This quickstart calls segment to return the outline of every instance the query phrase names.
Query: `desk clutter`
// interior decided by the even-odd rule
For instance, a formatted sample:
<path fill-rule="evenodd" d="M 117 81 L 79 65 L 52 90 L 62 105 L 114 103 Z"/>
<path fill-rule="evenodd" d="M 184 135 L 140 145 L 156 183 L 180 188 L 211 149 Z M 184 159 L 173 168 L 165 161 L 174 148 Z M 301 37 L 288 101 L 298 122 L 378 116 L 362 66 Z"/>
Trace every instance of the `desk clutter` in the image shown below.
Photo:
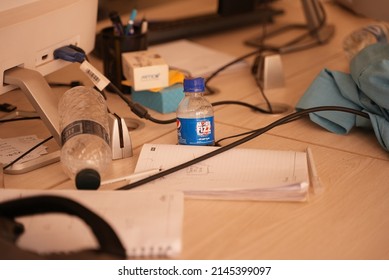
<path fill-rule="evenodd" d="M 76 190 L 74 182 L 66 177 L 59 163 L 16 176 L 7 168 L 0 175 L 0 208 L 4 210 L 2 201 L 15 197 L 60 196 L 72 199 L 90 209 L 112 226 L 125 248 L 124 258 L 165 258 L 193 260 L 242 259 L 383 259 L 389 256 L 385 243 L 389 232 L 389 194 L 387 190 L 389 157 L 389 102 L 386 83 L 389 70 L 389 44 L 371 45 L 355 56 L 352 65 L 344 55 L 341 45 L 342 38 L 353 29 L 364 25 L 371 20 L 349 15 L 330 1 L 305 1 L 300 3 L 322 3 L 330 11 L 328 19 L 336 26 L 335 40 L 329 40 L 327 45 L 292 53 L 277 55 L 283 65 L 284 87 L 278 90 L 266 87 L 265 71 L 252 71 L 266 69 L 266 59 L 277 52 L 249 48 L 244 39 L 260 35 L 266 31 L 262 27 L 228 31 L 215 35 L 210 34 L 189 40 L 177 40 L 158 45 L 150 45 L 149 37 L 142 27 L 146 23 L 140 16 L 137 21 L 125 21 L 101 30 L 102 56 L 92 56 L 89 62 L 110 72 L 104 74 L 123 92 L 123 99 L 110 83 L 105 94 L 110 111 L 124 117 L 121 126 L 132 128 L 121 135 L 130 135 L 134 155 L 113 160 L 97 191 Z M 56 214 L 16 218 L 26 228 L 15 245 L 42 255 L 53 252 L 78 252 L 99 246 L 92 233 L 77 217 Z M 211 94 L 207 96 L 215 108 L 215 146 L 191 145 L 178 145 L 178 102 L 185 96 L 183 77 L 205 77 Z M 19 155 L 50 135 L 41 120 L 21 121 L 1 125 L 3 169 Z M 144 53 L 151 56 L 142 64 L 145 68 L 158 64 L 148 59 L 158 59 L 164 72 L 163 83 L 136 88 L 132 81 L 142 75 L 123 71 L 122 54 L 133 56 Z M 280 22 L 272 23 L 266 33 L 290 23 L 302 23 L 299 1 L 281 1 L 275 4 L 290 10 Z M 64 93 L 65 89 L 56 87 L 51 82 L 69 82 L 78 76 L 78 68 L 70 66 L 46 77 L 55 95 Z M 14 103 L 19 112 L 27 112 L 32 108 L 21 89 L 1 95 L 0 104 Z M 180 8 L 190 2 L 198 7 L 211 1 L 190 0 L 170 5 L 168 15 L 161 9 L 161 15 L 174 18 L 179 10 L 194 11 Z M 14 164 L 12 168 L 34 162 L 57 150 L 59 145 L 50 142 L 28 161 Z M 219 74 L 208 84 L 214 72 L 249 52 L 258 57 L 245 58 Z M 301 30 L 296 30 L 288 37 L 272 38 L 270 44 L 277 47 Z M 209 125 L 196 125 L 196 132 L 204 133 Z M 146 108 L 150 109 L 143 122 L 139 112 Z M 147 15 L 150 25 L 153 13 L 141 11 L 141 15 Z M 236 101 L 251 107 L 231 106 Z M 334 106 L 348 108 L 345 112 L 335 110 Z M 0 258 L 5 254 L 0 239 Z M 141 106 L 139 110 L 130 103 L 126 99 Z M 12 69 L 4 77 L 14 77 Z M 120 145 L 123 137 L 115 137 Z M 218 155 L 203 159 L 210 153 Z M 221 106 L 225 100 L 232 102 Z"/>
<path fill-rule="evenodd" d="M 182 83 L 185 76 L 206 77 L 221 67 L 236 59 L 234 56 L 209 48 L 188 40 L 183 39 L 147 47 L 147 32 L 140 30 L 138 25 L 134 23 L 134 34 L 128 34 L 115 31 L 116 27 L 109 27 L 102 30 L 97 37 L 97 55 L 103 58 L 104 74 L 108 79 L 125 93 L 130 93 L 133 101 L 161 113 L 174 113 L 179 103 L 184 97 Z M 247 62 L 242 61 L 230 67 L 227 71 L 233 71 L 247 66 Z"/>

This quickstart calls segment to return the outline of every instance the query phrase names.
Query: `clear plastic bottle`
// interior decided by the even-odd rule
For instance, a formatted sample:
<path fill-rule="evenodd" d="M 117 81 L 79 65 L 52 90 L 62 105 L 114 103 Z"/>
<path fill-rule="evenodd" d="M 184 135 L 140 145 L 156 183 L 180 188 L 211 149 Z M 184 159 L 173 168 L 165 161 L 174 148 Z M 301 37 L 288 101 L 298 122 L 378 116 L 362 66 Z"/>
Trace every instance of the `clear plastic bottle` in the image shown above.
<path fill-rule="evenodd" d="M 66 174 L 71 178 L 75 180 L 76 187 L 80 189 L 96 189 L 100 186 L 101 178 L 101 174 L 105 171 L 112 161 L 112 154 L 110 144 L 110 137 L 109 130 L 107 106 L 104 99 L 101 94 L 92 88 L 82 86 L 78 86 L 66 91 L 60 100 L 58 105 L 62 146 L 61 151 L 61 163 Z"/>
<path fill-rule="evenodd" d="M 357 53 L 366 47 L 373 44 L 378 43 L 388 43 L 389 39 L 389 23 L 383 22 L 379 22 L 377 23 L 371 24 L 359 29 L 354 31 L 343 39 L 343 48 L 345 52 L 347 57 L 351 60 Z"/>
<path fill-rule="evenodd" d="M 205 83 L 203 78 L 200 77 L 196 78 L 188 78 L 184 79 L 184 88 L 185 96 L 179 104 L 176 112 L 177 118 L 177 123 L 178 143 L 185 145 L 214 145 L 214 114 L 212 106 L 204 96 L 205 88 Z"/>

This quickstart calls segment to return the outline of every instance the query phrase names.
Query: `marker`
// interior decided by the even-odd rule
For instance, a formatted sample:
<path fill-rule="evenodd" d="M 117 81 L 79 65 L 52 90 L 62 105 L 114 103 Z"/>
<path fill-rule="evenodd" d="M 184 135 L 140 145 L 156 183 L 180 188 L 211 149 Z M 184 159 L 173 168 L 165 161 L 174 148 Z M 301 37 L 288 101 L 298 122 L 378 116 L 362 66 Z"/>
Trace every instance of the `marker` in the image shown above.
<path fill-rule="evenodd" d="M 136 179 L 142 179 L 149 176 L 154 175 L 160 172 L 162 170 L 160 169 L 154 168 L 156 169 L 152 169 L 140 172 L 134 173 L 129 175 L 111 179 L 105 180 L 102 181 L 101 184 L 102 185 L 110 184 L 122 181 L 132 181 Z"/>

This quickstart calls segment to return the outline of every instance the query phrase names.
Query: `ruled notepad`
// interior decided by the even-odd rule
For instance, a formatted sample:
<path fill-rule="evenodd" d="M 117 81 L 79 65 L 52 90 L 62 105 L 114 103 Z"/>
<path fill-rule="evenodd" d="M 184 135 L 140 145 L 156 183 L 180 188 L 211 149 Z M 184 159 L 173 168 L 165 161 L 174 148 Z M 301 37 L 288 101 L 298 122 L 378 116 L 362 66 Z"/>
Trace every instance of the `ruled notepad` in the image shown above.
<path fill-rule="evenodd" d="M 235 148 L 176 172 L 146 184 L 141 188 L 151 190 L 178 190 L 184 192 L 187 196 L 199 198 L 225 199 L 234 200 L 260 200 L 303 201 L 307 199 L 309 183 L 308 165 L 306 152 L 251 149 L 243 149 Z M 136 166 L 135 172 L 158 168 L 165 170 L 214 150 L 218 147 L 179 145 L 153 144 L 144 144 Z"/>
<path fill-rule="evenodd" d="M 128 257 L 153 257 L 157 256 L 172 257 L 178 255 L 181 251 L 181 242 L 183 211 L 183 196 L 181 192 L 162 191 L 104 191 L 60 190 L 32 190 L 0 189 L 0 201 L 17 198 L 43 194 L 48 195 L 57 195 L 70 198 L 88 208 L 108 222 L 117 234 L 126 250 Z M 25 227 L 25 232 L 18 242 L 19 246 L 39 253 L 64 252 L 98 248 L 98 244 L 93 235 L 92 231 L 78 218 L 62 214 L 49 214 L 24 217 L 18 219 Z"/>

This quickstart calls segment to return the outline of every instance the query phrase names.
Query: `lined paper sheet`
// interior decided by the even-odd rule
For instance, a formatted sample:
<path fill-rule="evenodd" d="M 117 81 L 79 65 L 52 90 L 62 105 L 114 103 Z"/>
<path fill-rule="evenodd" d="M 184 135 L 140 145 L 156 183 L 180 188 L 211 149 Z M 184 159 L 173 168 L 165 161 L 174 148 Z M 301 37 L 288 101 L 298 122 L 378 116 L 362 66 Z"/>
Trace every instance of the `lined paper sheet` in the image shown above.
<path fill-rule="evenodd" d="M 169 257 L 177 255 L 181 252 L 181 242 L 183 211 L 183 196 L 181 192 L 135 191 L 92 191 L 70 190 L 32 190 L 0 189 L 0 201 L 16 198 L 42 194 L 57 195 L 70 198 L 90 209 L 109 223 L 123 243 L 129 257 L 163 255 Z M 40 253 L 73 251 L 85 249 L 97 248 L 98 244 L 93 235 L 92 231 L 78 218 L 62 214 L 49 214 L 18 218 L 18 221 L 22 222 L 26 229 L 18 243 L 20 247 Z"/>
<path fill-rule="evenodd" d="M 294 151 L 282 151 L 251 149 L 233 149 L 149 183 L 142 188 L 147 189 L 179 190 L 192 197 L 232 199 L 268 200 L 305 200 L 308 191 L 309 177 L 306 153 Z M 212 147 L 157 144 L 144 144 L 136 166 L 135 172 L 158 168 L 165 170 L 207 153 L 218 148 Z"/>
<path fill-rule="evenodd" d="M 28 150 L 43 140 L 38 138 L 34 135 L 27 135 L 29 136 L 14 137 L 10 138 L 0 139 L 0 162 L 5 165 L 11 162 Z M 47 154 L 46 146 L 40 146 L 19 160 L 19 164 L 39 157 L 40 155 Z"/>

